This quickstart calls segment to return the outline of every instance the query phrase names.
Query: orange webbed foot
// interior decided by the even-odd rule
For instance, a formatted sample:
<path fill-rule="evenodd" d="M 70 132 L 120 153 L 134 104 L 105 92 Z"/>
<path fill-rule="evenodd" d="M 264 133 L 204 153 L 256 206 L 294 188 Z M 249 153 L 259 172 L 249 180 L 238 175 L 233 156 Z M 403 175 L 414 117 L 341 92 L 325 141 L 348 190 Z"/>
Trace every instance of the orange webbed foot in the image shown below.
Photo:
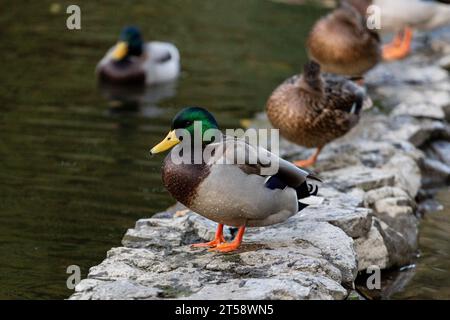
<path fill-rule="evenodd" d="M 233 241 L 229 243 L 223 243 L 209 249 L 209 251 L 218 251 L 223 253 L 230 252 L 237 250 L 240 246 L 242 242 L 243 237 L 245 230 L 245 226 L 241 226 L 243 227 L 240 227 L 238 233 Z"/>
<path fill-rule="evenodd" d="M 208 247 L 212 248 L 217 246 L 225 242 L 225 240 L 223 237 L 219 237 L 221 238 L 215 239 L 209 242 L 203 243 L 192 244 L 191 247 L 197 248 Z"/>
<path fill-rule="evenodd" d="M 198 247 L 215 247 L 225 242 L 225 240 L 223 236 L 223 224 L 219 224 L 217 228 L 217 229 L 214 240 L 204 243 L 193 244 L 190 246 L 195 248 Z"/>
<path fill-rule="evenodd" d="M 223 243 L 218 245 L 214 247 L 209 249 L 209 251 L 218 251 L 223 253 L 230 252 L 237 250 L 240 246 L 241 243 L 236 243 L 233 241 L 234 242 L 227 243 Z"/>

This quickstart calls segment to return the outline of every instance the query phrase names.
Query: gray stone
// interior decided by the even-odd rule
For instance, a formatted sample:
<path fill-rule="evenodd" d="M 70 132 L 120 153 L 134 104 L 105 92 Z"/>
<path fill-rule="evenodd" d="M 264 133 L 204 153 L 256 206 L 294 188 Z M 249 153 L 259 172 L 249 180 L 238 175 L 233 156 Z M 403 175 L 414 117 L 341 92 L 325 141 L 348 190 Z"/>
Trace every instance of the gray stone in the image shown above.
<path fill-rule="evenodd" d="M 439 59 L 438 63 L 441 68 L 445 69 L 450 71 L 450 54 L 449 54 Z"/>
<path fill-rule="evenodd" d="M 387 249 L 389 258 L 388 263 L 386 267 L 399 267 L 404 266 L 410 264 L 416 255 L 417 247 L 417 234 L 418 230 L 415 227 L 415 234 L 411 234 L 409 233 L 403 234 L 393 229 L 389 225 L 382 221 L 374 218 L 375 224 L 378 230 L 382 236 Z"/>
<path fill-rule="evenodd" d="M 161 290 L 150 288 L 137 284 L 132 281 L 128 280 L 106 281 L 88 279 L 82 281 L 76 288 L 76 293 L 69 299 L 76 300 L 121 300 L 144 299 L 148 299 L 157 297 L 160 294 Z"/>
<path fill-rule="evenodd" d="M 401 103 L 396 106 L 391 115 L 397 116 L 402 115 L 407 115 L 415 117 L 419 117 L 437 119 L 439 120 L 447 118 L 446 117 L 445 113 L 441 106 L 436 105 L 431 103 L 415 103 L 413 104 Z"/>
<path fill-rule="evenodd" d="M 413 248 L 417 248 L 418 234 L 417 232 L 418 228 L 418 220 L 414 213 L 414 204 L 410 198 L 398 197 L 400 198 L 387 198 L 378 200 L 374 205 L 374 209 L 375 215 L 397 232 L 401 234 L 403 238 L 407 241 L 409 247 Z"/>
<path fill-rule="evenodd" d="M 224 300 L 235 299 L 244 300 L 242 299 L 259 300 L 303 300 L 307 299 L 334 300 L 343 300 L 347 295 L 347 291 L 332 281 L 327 278 L 299 272 L 291 277 L 276 279 L 242 279 L 232 280 L 226 283 L 216 284 L 209 284 L 188 298 L 190 299 L 205 300 L 213 298 Z"/>
<path fill-rule="evenodd" d="M 371 227 L 370 231 L 366 236 L 355 239 L 355 249 L 357 254 L 358 260 L 358 269 L 359 271 L 367 269 L 369 266 L 374 265 L 378 266 L 381 269 L 385 269 L 389 264 L 389 254 L 382 235 L 379 231 L 374 222 Z"/>
<path fill-rule="evenodd" d="M 446 185 L 450 178 L 450 166 L 443 163 L 437 160 L 427 158 L 423 161 L 422 166 L 422 170 L 426 173 L 423 178 L 423 184 L 427 186 L 441 186 Z"/>
<path fill-rule="evenodd" d="M 180 217 L 142 219 L 136 224 L 136 228 L 128 231 L 123 243 L 128 247 L 115 248 L 109 251 L 106 259 L 100 264 L 90 269 L 88 277 L 79 284 L 72 299 L 115 299 L 119 297 L 129 299 L 183 298 L 196 299 L 218 299 L 226 297 L 231 298 L 229 289 L 236 293 L 233 298 L 258 299 L 262 298 L 305 299 L 344 299 L 348 293 L 345 287 L 352 285 L 356 272 L 356 259 L 352 240 L 340 229 L 326 222 L 304 220 L 299 217 L 291 218 L 285 223 L 266 228 L 250 229 L 246 235 L 244 244 L 238 252 L 230 254 L 211 253 L 203 249 L 192 249 L 188 244 L 203 237 L 207 240 L 212 238 L 215 225 L 194 213 L 189 212 Z M 203 230 L 210 229 L 212 234 Z"/>
<path fill-rule="evenodd" d="M 415 160 L 410 157 L 402 153 L 398 153 L 392 157 L 384 167 L 392 172 L 395 176 L 395 185 L 406 191 L 413 198 L 416 196 L 421 186 L 421 172 L 419 167 Z"/>
<path fill-rule="evenodd" d="M 424 121 L 420 122 L 408 121 L 410 122 L 403 123 L 397 130 L 389 132 L 387 135 L 388 139 L 395 141 L 401 140 L 408 141 L 417 147 L 421 147 L 423 145 L 434 136 L 446 135 L 447 130 L 445 126 L 442 122 L 436 121 Z"/>
<path fill-rule="evenodd" d="M 437 158 L 442 162 L 447 165 L 450 165 L 450 142 L 446 141 L 439 140 L 432 143 L 430 147 L 432 151 L 436 154 Z"/>
<path fill-rule="evenodd" d="M 323 206 L 330 206 L 336 208 L 351 208 L 362 207 L 364 203 L 365 193 L 363 190 L 356 188 L 352 189 L 347 192 L 341 192 L 334 188 L 325 185 L 321 185 L 318 195 L 324 198 Z"/>
<path fill-rule="evenodd" d="M 433 65 L 425 66 L 413 65 L 409 64 L 406 68 L 403 62 L 396 62 L 394 63 L 384 64 L 380 64 L 365 76 L 367 83 L 373 86 L 377 86 L 380 90 L 392 88 L 401 85 L 409 85 L 428 84 L 448 80 L 448 74 L 438 66 Z M 384 95 L 388 95 L 385 91 Z"/>
<path fill-rule="evenodd" d="M 310 210 L 306 209 L 301 212 L 300 216 L 302 220 L 323 221 L 328 222 L 340 228 L 349 236 L 353 238 L 364 236 L 369 231 L 371 223 L 371 217 L 370 215 L 371 211 L 365 208 L 339 208 L 332 206 L 321 206 L 314 210 Z"/>
<path fill-rule="evenodd" d="M 399 188 L 385 187 L 378 189 L 369 191 L 366 195 L 365 202 L 367 206 L 373 208 L 373 212 L 376 217 L 382 221 L 397 233 L 401 234 L 402 238 L 406 241 L 408 246 L 413 250 L 418 246 L 418 220 L 415 214 L 415 201 L 406 192 Z"/>
<path fill-rule="evenodd" d="M 364 202 L 367 207 L 371 207 L 372 206 L 379 200 L 386 199 L 384 198 L 399 197 L 407 198 L 409 197 L 407 193 L 403 190 L 399 188 L 395 187 L 381 187 L 383 188 L 375 189 L 371 190 L 366 193 L 364 198 Z"/>
<path fill-rule="evenodd" d="M 325 172 L 321 175 L 324 179 L 339 190 L 345 190 L 353 188 L 359 188 L 365 191 L 385 186 L 392 186 L 395 182 L 395 175 L 389 171 L 376 168 L 370 168 L 362 166 L 351 166 L 346 168 Z"/>

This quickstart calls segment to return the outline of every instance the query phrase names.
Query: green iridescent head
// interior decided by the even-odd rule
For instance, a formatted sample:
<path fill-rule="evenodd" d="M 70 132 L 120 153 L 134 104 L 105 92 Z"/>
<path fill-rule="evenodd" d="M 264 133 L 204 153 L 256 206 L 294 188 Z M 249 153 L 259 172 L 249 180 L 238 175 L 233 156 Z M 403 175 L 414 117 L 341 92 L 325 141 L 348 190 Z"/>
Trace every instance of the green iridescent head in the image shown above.
<path fill-rule="evenodd" d="M 203 137 L 206 131 L 212 129 L 219 129 L 217 122 L 212 114 L 205 109 L 198 107 L 189 107 L 182 110 L 173 118 L 170 132 L 163 141 L 151 149 L 151 154 L 155 154 L 169 149 L 181 142 L 177 133 L 177 131 L 182 129 L 187 130 L 191 137 L 191 144 L 195 136 L 195 129 L 198 128 L 201 133 L 201 137 Z M 211 141 L 202 141 L 206 144 Z"/>

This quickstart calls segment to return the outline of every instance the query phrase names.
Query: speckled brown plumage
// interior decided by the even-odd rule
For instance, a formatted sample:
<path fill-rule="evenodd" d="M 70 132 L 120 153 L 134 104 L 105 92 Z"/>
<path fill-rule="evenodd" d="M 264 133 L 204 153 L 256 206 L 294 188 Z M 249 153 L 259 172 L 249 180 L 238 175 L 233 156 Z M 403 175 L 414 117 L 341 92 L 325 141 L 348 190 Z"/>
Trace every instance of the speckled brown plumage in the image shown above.
<path fill-rule="evenodd" d="M 266 107 L 268 117 L 274 127 L 279 129 L 282 136 L 295 143 L 308 147 L 320 147 L 348 132 L 358 121 L 365 95 L 364 90 L 353 82 L 343 77 L 329 74 L 321 75 L 319 65 L 310 61 L 305 67 L 304 74 L 291 77 L 281 84 L 272 94 L 268 100 Z"/>
<path fill-rule="evenodd" d="M 316 22 L 311 31 L 307 42 L 308 52 L 311 59 L 317 62 L 321 65 L 324 72 L 330 72 L 338 74 L 353 76 L 361 76 L 377 64 L 381 59 L 381 51 L 380 38 L 376 31 L 369 30 L 366 25 L 365 18 L 350 4 L 343 2 L 340 7 Z"/>

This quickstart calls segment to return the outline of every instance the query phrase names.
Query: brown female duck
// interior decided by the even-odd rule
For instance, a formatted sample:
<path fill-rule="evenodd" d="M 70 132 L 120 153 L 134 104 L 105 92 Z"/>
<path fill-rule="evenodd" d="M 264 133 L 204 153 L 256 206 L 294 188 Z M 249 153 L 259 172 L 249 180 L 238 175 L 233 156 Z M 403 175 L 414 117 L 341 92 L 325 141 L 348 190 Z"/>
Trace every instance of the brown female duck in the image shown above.
<path fill-rule="evenodd" d="M 358 9 L 343 1 L 339 7 L 326 16 L 317 21 L 311 31 L 307 42 L 308 52 L 311 59 L 319 63 L 325 72 L 329 72 L 351 76 L 360 76 L 376 65 L 381 59 L 380 39 L 376 31 L 367 29 L 365 17 L 359 13 Z"/>
<path fill-rule="evenodd" d="M 358 123 L 365 98 L 365 90 L 353 82 L 341 76 L 327 74 L 321 75 L 319 64 L 312 61 L 305 65 L 303 74 L 291 77 L 281 84 L 272 94 L 268 100 L 266 107 L 268 117 L 274 127 L 279 129 L 282 136 L 291 141 L 309 148 L 316 147 L 317 151 L 307 160 L 293 162 L 298 166 L 306 167 L 313 165 L 316 161 L 319 153 L 325 144 L 345 134 Z"/>

